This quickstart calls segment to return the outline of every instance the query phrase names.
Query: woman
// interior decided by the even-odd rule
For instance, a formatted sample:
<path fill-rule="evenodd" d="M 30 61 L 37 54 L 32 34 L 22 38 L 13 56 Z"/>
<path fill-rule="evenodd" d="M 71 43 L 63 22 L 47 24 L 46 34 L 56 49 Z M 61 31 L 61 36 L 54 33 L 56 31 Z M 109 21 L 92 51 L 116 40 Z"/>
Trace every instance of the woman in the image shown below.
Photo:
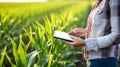
<path fill-rule="evenodd" d="M 66 42 L 66 43 L 76 47 L 82 46 L 84 49 L 84 55 L 85 59 L 89 60 L 90 64 L 90 67 L 118 67 L 118 61 L 119 55 L 118 57 L 119 53 L 118 55 L 119 46 L 118 48 L 120 41 L 120 0 L 97 0 L 95 5 L 90 14 L 88 18 L 87 27 L 85 29 L 81 28 L 76 28 L 70 31 L 69 34 L 78 36 L 82 37 L 86 37 L 86 39 L 85 40 L 81 39 L 77 39 L 73 38 L 74 42 Z"/>

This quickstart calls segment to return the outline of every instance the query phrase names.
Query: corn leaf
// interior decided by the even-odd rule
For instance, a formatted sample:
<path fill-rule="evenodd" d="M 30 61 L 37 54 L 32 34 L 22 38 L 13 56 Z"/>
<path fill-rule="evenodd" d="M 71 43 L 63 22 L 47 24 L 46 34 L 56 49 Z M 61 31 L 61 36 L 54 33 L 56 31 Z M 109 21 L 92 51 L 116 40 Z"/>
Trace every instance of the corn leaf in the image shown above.
<path fill-rule="evenodd" d="M 1 58 L 0 59 L 0 67 L 2 67 L 4 59 L 6 52 L 7 46 L 5 46 L 3 51 L 2 54 Z"/>
<path fill-rule="evenodd" d="M 24 65 L 21 67 L 26 67 L 27 62 L 26 59 L 26 53 L 22 45 L 22 35 L 20 35 L 20 40 L 18 48 L 18 54 L 20 58 L 22 64 L 20 65 Z"/>
<path fill-rule="evenodd" d="M 43 51 L 34 51 L 32 52 L 27 54 L 27 60 L 28 64 L 27 62 L 27 67 L 30 67 L 34 65 L 35 63 L 35 59 L 38 54 L 42 52 Z"/>

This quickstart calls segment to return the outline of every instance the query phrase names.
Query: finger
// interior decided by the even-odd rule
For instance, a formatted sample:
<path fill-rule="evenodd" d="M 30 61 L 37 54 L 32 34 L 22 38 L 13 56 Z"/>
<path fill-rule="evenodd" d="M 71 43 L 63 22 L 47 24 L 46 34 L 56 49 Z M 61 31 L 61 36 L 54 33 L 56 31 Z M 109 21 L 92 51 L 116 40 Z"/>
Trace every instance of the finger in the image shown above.
<path fill-rule="evenodd" d="M 79 39 L 82 39 L 78 36 L 70 35 L 71 39 L 73 39 L 73 41 L 75 41 Z"/>
<path fill-rule="evenodd" d="M 77 28 L 75 28 L 68 33 L 73 35 L 77 33 Z"/>
<path fill-rule="evenodd" d="M 80 37 L 82 37 L 87 36 L 85 34 L 81 34 Z"/>
<path fill-rule="evenodd" d="M 73 35 L 74 33 L 72 29 L 68 34 L 69 34 Z"/>
<path fill-rule="evenodd" d="M 80 37 L 81 33 L 75 33 L 77 34 L 73 34 L 76 36 Z"/>
<path fill-rule="evenodd" d="M 73 29 L 73 32 L 77 33 L 80 29 L 81 28 L 77 28 Z"/>
<path fill-rule="evenodd" d="M 73 39 L 75 42 L 76 38 L 72 36 L 71 36 L 70 35 L 71 39 Z"/>
<path fill-rule="evenodd" d="M 78 45 L 76 45 L 76 42 L 72 42 L 71 45 L 71 46 L 76 47 L 78 47 Z"/>
<path fill-rule="evenodd" d="M 71 42 L 65 41 L 64 40 L 65 43 L 71 45 Z"/>
<path fill-rule="evenodd" d="M 63 41 L 66 43 L 68 43 L 68 41 Z"/>

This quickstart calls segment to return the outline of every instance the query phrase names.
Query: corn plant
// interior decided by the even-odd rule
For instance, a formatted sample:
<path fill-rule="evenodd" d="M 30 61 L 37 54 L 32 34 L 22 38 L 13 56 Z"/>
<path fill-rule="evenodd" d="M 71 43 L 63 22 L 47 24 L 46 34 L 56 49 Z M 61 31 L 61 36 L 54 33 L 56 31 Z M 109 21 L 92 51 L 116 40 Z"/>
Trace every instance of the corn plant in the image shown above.
<path fill-rule="evenodd" d="M 6 13 L 0 14 L 0 39 L 1 41 L 3 40 L 4 42 L 0 42 L 2 45 L 8 44 L 7 49 L 12 48 L 11 53 L 6 52 L 6 46 L 4 49 L 1 59 L 1 65 L 2 63 L 4 64 L 0 66 L 6 67 L 5 66 L 3 60 L 8 61 L 9 65 L 11 65 L 11 67 L 76 67 L 76 63 L 78 62 L 82 62 L 80 58 L 79 60 L 76 56 L 80 54 L 82 54 L 81 49 L 82 48 L 75 48 L 71 46 L 66 45 L 64 42 L 58 39 L 53 38 L 54 31 L 57 30 L 63 31 L 67 32 L 76 27 L 85 27 L 85 23 L 87 15 L 89 10 L 87 12 L 87 7 L 88 7 L 87 3 L 79 5 L 79 3 L 67 3 L 67 6 L 65 2 L 63 6 L 62 7 L 59 3 L 59 7 L 58 6 L 52 7 L 47 10 L 48 9 L 43 10 L 40 14 L 38 9 L 40 6 L 37 7 L 30 10 L 30 14 L 26 11 L 28 7 L 27 5 L 25 8 L 26 10 L 22 12 L 17 14 L 18 11 L 16 10 L 17 11 L 13 14 L 9 14 L 12 13 L 9 10 L 7 16 Z M 49 13 L 46 17 L 45 15 L 43 20 L 41 20 L 43 16 L 44 15 L 46 14 Z M 53 8 L 60 8 L 58 11 L 57 10 Z M 21 7 L 17 9 L 22 9 L 22 7 Z M 82 5 L 85 7 L 81 7 L 81 5 Z M 10 55 L 12 52 L 12 56 Z M 65 9 L 61 9 L 61 8 L 64 8 Z M 54 6 L 53 3 L 52 6 Z M 14 9 L 12 8 L 11 8 L 9 9 Z M 10 27 L 11 29 L 11 30 L 9 29 Z M 35 18 L 32 17 L 34 16 Z M 3 53 L 8 53 L 6 54 Z M 32 5 L 31 7 L 33 7 Z M 2 8 L 3 10 L 3 7 Z M 53 10 L 50 10 L 51 9 Z M 10 23 L 7 23 L 8 22 Z M 84 66 L 84 63 L 83 64 Z"/>
<path fill-rule="evenodd" d="M 20 35 L 20 38 L 19 41 L 20 39 L 19 44 L 18 48 L 17 45 L 14 40 L 10 37 L 9 38 L 12 43 L 13 50 L 13 54 L 15 62 L 14 64 L 11 59 L 7 54 L 6 57 L 7 58 L 9 62 L 12 67 L 33 67 L 35 63 L 35 57 L 42 51 L 34 51 L 31 53 L 26 54 L 27 51 L 24 49 L 28 48 L 29 42 L 28 45 L 24 45 L 23 41 L 22 40 L 22 35 Z M 2 56 L 4 56 L 3 54 Z M 1 60 L 1 62 L 2 62 L 2 61 Z"/>
<path fill-rule="evenodd" d="M 54 67 L 60 66 L 65 67 L 69 66 L 68 67 L 72 66 L 70 67 L 75 67 L 75 63 L 73 62 L 78 62 L 79 60 L 73 56 L 77 55 L 73 52 L 75 51 L 70 51 L 75 49 L 74 48 L 70 46 L 68 46 L 63 42 L 54 38 L 53 37 L 54 32 L 55 30 L 66 31 L 66 28 L 72 26 L 70 25 L 74 22 L 70 22 L 74 19 L 74 17 L 71 12 L 65 11 L 67 12 L 63 11 L 65 12 L 59 16 L 58 15 L 56 16 L 55 14 L 51 14 L 51 19 L 45 18 L 44 22 L 45 21 L 44 25 L 43 23 L 42 25 L 41 23 L 37 21 L 36 24 L 33 24 L 33 28 L 30 27 L 29 31 L 25 30 L 25 31 L 27 34 L 32 43 L 32 44 L 35 49 L 35 50 L 39 50 L 43 52 L 39 55 L 38 56 L 39 61 L 38 62 L 36 65 L 36 66 L 45 67 L 51 67 L 56 66 Z M 79 50 L 78 53 L 81 53 Z M 69 30 L 68 28 L 67 30 Z"/>
<path fill-rule="evenodd" d="M 47 14 L 50 14 L 50 12 L 55 12 L 57 8 L 59 10 L 64 8 L 65 9 L 67 7 L 69 7 L 75 3 L 69 2 L 65 2 L 59 3 L 59 2 L 53 3 L 55 2 L 50 2 L 48 3 L 0 3 L 0 42 L 1 40 L 0 45 L 0 49 L 6 45 L 4 44 L 8 44 L 8 49 L 9 49 L 13 46 L 11 46 L 9 41 L 7 39 L 7 35 L 9 35 L 17 41 L 19 39 L 18 37 L 21 33 L 22 35 L 24 31 L 21 29 L 23 28 L 27 29 L 31 24 L 31 22 L 36 20 L 41 21 L 43 21 L 40 19 L 44 19 L 42 17 Z M 19 5 L 23 5 L 24 6 L 19 6 Z M 55 6 L 56 4 L 57 3 L 57 6 Z M 48 5 L 50 6 L 47 6 Z M 30 7 L 32 8 L 29 8 Z"/>

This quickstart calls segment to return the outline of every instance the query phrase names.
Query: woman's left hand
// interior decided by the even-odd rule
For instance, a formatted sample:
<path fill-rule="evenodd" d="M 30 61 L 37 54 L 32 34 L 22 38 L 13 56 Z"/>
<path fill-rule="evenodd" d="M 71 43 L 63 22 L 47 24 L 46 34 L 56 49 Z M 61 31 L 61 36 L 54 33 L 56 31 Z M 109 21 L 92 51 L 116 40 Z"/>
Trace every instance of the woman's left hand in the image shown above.
<path fill-rule="evenodd" d="M 79 38 L 76 38 L 70 37 L 75 41 L 71 42 L 66 41 L 64 42 L 75 47 L 84 46 L 85 46 L 85 41 L 83 39 Z"/>

